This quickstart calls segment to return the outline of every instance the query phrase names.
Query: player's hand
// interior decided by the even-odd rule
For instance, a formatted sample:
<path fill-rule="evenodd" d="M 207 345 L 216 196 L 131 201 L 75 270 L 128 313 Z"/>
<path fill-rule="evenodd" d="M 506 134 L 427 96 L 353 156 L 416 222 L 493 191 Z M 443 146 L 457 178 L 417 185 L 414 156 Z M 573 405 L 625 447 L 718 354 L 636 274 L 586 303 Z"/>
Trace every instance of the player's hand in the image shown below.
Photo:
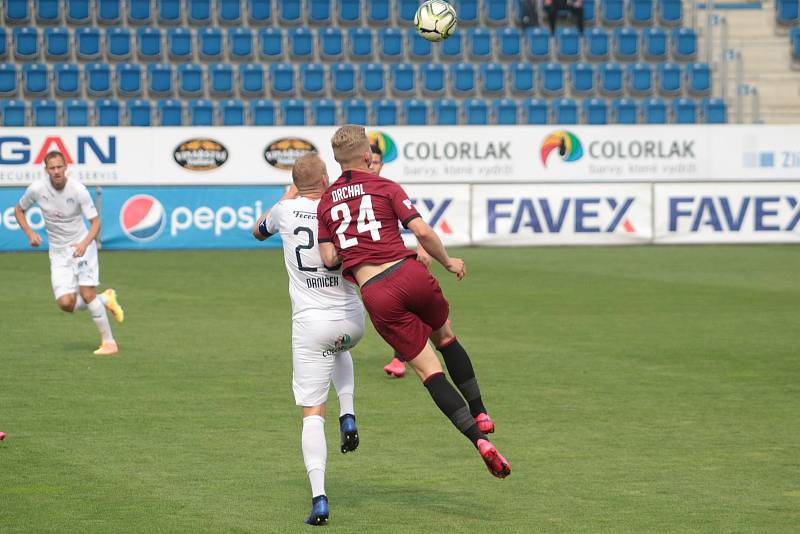
<path fill-rule="evenodd" d="M 417 255 L 417 260 L 421 263 L 427 268 L 429 268 L 432 262 L 432 258 L 422 247 L 418 247 L 416 251 Z"/>
<path fill-rule="evenodd" d="M 73 255 L 75 257 L 82 257 L 85 253 L 88 246 L 88 244 L 78 243 L 74 245 L 75 249 Z"/>
<path fill-rule="evenodd" d="M 456 274 L 458 281 L 462 280 L 466 275 L 466 268 L 465 263 L 462 259 L 456 258 L 450 258 L 450 262 L 446 265 L 446 269 L 450 272 Z"/>
<path fill-rule="evenodd" d="M 42 237 L 37 233 L 33 232 L 28 236 L 29 242 L 29 244 L 33 247 L 39 247 L 42 243 Z"/>

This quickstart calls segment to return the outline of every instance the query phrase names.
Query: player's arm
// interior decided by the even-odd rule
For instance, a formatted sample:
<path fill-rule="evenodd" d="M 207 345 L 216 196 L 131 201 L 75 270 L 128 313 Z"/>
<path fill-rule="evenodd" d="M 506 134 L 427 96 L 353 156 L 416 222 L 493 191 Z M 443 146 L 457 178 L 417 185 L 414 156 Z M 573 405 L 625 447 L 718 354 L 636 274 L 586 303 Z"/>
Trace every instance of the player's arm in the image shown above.
<path fill-rule="evenodd" d="M 15 216 L 18 224 L 28 239 L 31 246 L 36 247 L 40 246 L 42 242 L 42 237 L 37 233 L 31 229 L 25 216 L 25 211 L 19 203 L 15 205 Z"/>
<path fill-rule="evenodd" d="M 431 256 L 425 249 L 422 245 L 418 243 L 416 250 L 417 256 L 417 260 L 422 263 L 426 267 L 430 267 L 432 260 Z"/>
<path fill-rule="evenodd" d="M 319 247 L 321 258 L 326 268 L 333 269 L 341 264 L 342 260 L 335 247 L 332 242 L 320 242 Z"/>
<path fill-rule="evenodd" d="M 269 238 L 274 233 L 269 232 L 267 228 L 267 219 L 269 214 L 274 207 L 274 206 L 265 211 L 259 218 L 253 228 L 252 233 L 255 238 L 260 241 L 263 241 Z M 279 201 L 280 202 L 284 200 L 296 198 L 298 195 L 298 191 L 295 185 L 291 184 Z"/>
<path fill-rule="evenodd" d="M 90 244 L 96 238 L 99 233 L 101 224 L 99 215 L 90 220 L 90 226 L 86 237 L 81 241 L 75 245 L 74 257 L 82 257 Z"/>
<path fill-rule="evenodd" d="M 462 259 L 450 257 L 440 239 L 434 230 L 420 217 L 417 217 L 408 222 L 407 226 L 414 234 L 418 241 L 430 255 L 446 268 L 450 272 L 455 274 L 459 280 L 463 279 L 466 274 L 466 268 Z"/>

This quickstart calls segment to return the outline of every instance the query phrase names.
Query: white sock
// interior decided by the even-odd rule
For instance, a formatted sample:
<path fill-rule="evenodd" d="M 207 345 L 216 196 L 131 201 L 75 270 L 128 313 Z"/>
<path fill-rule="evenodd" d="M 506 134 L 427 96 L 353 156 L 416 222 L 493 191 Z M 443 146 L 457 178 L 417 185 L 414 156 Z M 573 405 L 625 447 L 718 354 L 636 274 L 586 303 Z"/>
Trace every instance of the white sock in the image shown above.
<path fill-rule="evenodd" d="M 114 341 L 107 315 L 105 307 L 99 299 L 96 298 L 86 305 L 101 335 L 102 342 L 105 343 Z"/>
<path fill-rule="evenodd" d="M 311 484 L 312 498 L 321 495 L 325 494 L 324 480 L 327 456 L 326 440 L 324 430 L 324 418 L 317 415 L 303 418 L 302 440 L 301 441 L 303 456 L 309 479 Z"/>
<path fill-rule="evenodd" d="M 83 310 L 87 308 L 87 304 L 86 303 L 80 294 L 81 293 L 77 293 L 76 296 L 75 304 L 73 310 L 74 311 L 78 311 Z"/>
<path fill-rule="evenodd" d="M 101 293 L 97 293 L 97 297 L 105 307 L 106 303 L 107 305 L 107 299 L 105 295 Z"/>
<path fill-rule="evenodd" d="M 352 357 L 349 351 L 340 352 L 336 357 L 332 376 L 332 380 L 338 396 L 340 408 L 340 416 L 347 414 L 355 414 L 354 409 L 354 373 Z"/>

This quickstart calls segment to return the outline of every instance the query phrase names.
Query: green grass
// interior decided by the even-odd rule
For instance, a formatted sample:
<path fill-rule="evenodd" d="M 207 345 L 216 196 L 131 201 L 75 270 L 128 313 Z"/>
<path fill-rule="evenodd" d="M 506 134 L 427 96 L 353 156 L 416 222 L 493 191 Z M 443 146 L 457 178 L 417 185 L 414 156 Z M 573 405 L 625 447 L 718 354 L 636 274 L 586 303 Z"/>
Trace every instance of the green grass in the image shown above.
<path fill-rule="evenodd" d="M 391 353 L 371 329 L 355 351 L 357 408 L 362 444 L 357 454 L 339 454 L 335 399 L 326 425 L 329 449 L 327 488 L 332 508 L 330 532 L 614 532 L 797 532 L 800 515 L 800 247 L 719 247 L 472 249 L 455 251 L 467 260 L 470 276 L 460 284 L 436 269 L 452 307 L 453 326 L 472 357 L 487 404 L 499 427 L 493 439 L 512 464 L 514 473 L 504 481 L 491 478 L 475 451 L 437 410 L 415 377 L 388 380 L 381 370 Z M 285 273 L 279 250 L 255 252 L 101 253 L 102 281 L 117 288 L 128 318 L 114 330 L 123 352 L 119 358 L 94 358 L 98 335 L 88 315 L 60 313 L 52 301 L 45 254 L 0 254 L 2 301 L 0 312 L 0 429 L 9 435 L 0 445 L 0 528 L 1 532 L 305 532 L 310 495 L 299 446 L 301 419 L 291 394 L 290 319 Z"/>

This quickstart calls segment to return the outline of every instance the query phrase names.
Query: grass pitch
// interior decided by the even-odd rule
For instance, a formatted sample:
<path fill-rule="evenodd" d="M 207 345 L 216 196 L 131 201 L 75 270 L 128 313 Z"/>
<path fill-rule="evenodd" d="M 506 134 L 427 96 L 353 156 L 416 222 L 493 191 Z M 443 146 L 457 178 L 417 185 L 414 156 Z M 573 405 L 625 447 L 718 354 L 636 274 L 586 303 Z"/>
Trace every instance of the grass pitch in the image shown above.
<path fill-rule="evenodd" d="M 470 274 L 462 284 L 436 269 L 451 304 L 455 329 L 473 359 L 487 405 L 499 428 L 493 439 L 512 464 L 512 475 L 503 481 L 492 478 L 471 446 L 439 412 L 415 377 L 389 380 L 381 370 L 391 354 L 372 329 L 354 352 L 361 447 L 354 455 L 338 453 L 337 405 L 332 395 L 326 424 L 329 450 L 327 490 L 331 501 L 331 532 L 617 532 L 796 532 L 800 520 L 800 247 L 716 247 L 473 249 L 452 251 L 466 258 Z M 65 315 L 52 303 L 46 254 L 0 254 L 0 430 L 9 435 L 0 445 L 0 532 L 305 532 L 310 494 L 299 447 L 301 420 L 290 390 L 290 317 L 286 276 L 280 250 L 249 252 L 101 252 L 101 279 L 118 290 L 127 321 L 113 327 L 123 352 L 116 358 L 93 357 L 99 338 L 88 314 Z"/>

